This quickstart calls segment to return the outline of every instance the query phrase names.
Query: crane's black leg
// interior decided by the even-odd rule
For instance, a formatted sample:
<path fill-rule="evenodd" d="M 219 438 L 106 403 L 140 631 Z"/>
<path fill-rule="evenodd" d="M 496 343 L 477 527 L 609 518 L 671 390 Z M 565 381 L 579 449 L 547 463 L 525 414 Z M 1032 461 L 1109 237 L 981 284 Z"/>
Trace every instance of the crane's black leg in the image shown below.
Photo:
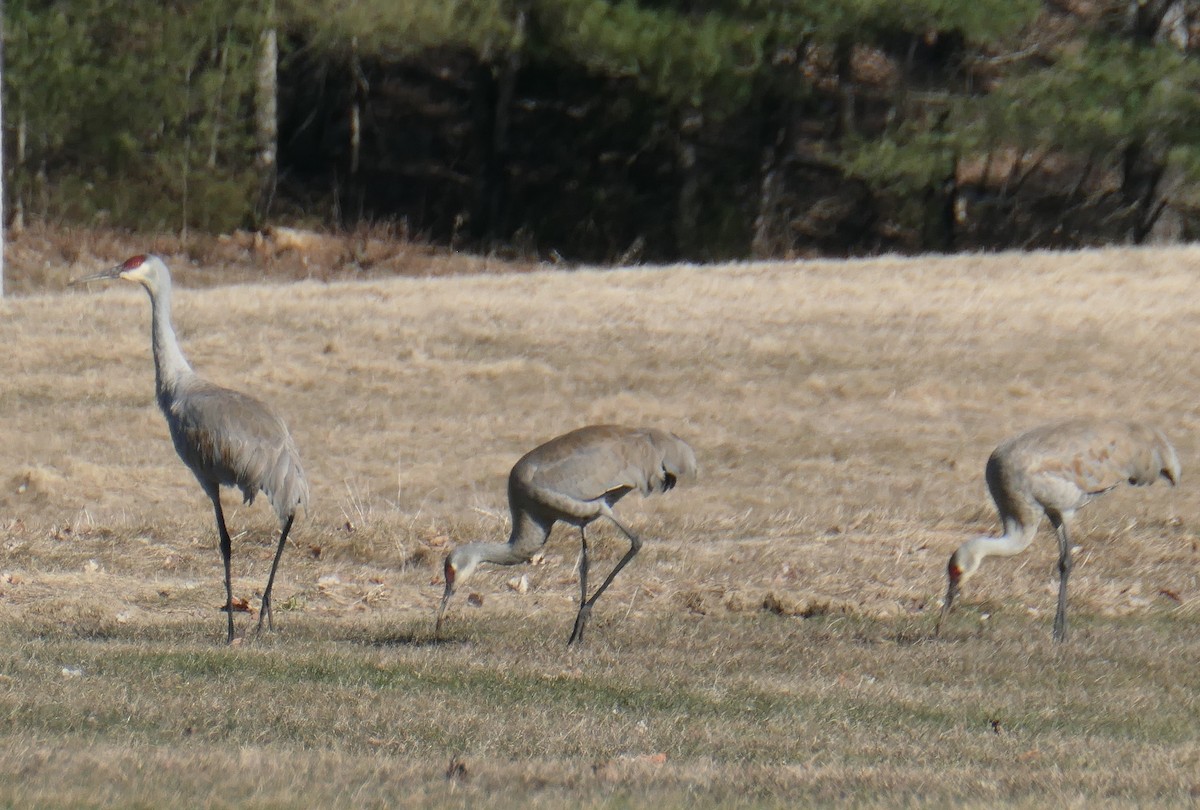
<path fill-rule="evenodd" d="M 587 582 L 589 565 L 588 556 L 588 547 L 586 537 L 586 525 L 581 525 L 581 555 L 579 567 L 580 591 L 581 589 L 580 607 L 572 634 L 569 641 L 568 645 L 582 638 L 583 626 L 586 622 L 584 607 L 587 602 Z"/>
<path fill-rule="evenodd" d="M 269 629 L 273 631 L 273 620 L 271 608 L 271 594 L 276 571 L 282 555 L 290 529 L 294 520 L 294 513 L 288 517 L 282 530 L 277 549 L 267 583 L 263 594 L 259 620 L 255 634 L 261 633 L 264 616 L 267 621 Z"/>
<path fill-rule="evenodd" d="M 569 640 L 568 645 L 582 638 L 582 634 L 593 605 L 612 582 L 617 574 L 640 550 L 642 542 L 639 538 L 623 525 L 611 514 L 607 515 L 612 521 L 627 537 L 631 542 L 630 548 L 613 569 L 602 584 L 592 596 L 583 603 L 577 616 L 575 630 Z"/>
<path fill-rule="evenodd" d="M 1053 637 L 1056 642 L 1065 641 L 1066 629 L 1067 591 L 1069 575 L 1072 568 L 1071 547 L 1065 517 L 1053 512 L 1049 516 L 1057 534 L 1060 552 L 1058 567 L 1060 578 L 1060 582 L 1056 615 L 1054 625 Z"/>
<path fill-rule="evenodd" d="M 219 547 L 223 562 L 224 572 L 224 580 L 227 598 L 225 605 L 225 610 L 227 614 L 227 643 L 232 643 L 234 636 L 231 578 L 231 539 L 227 530 L 220 501 L 219 490 L 209 490 L 208 494 L 212 500 L 220 538 Z"/>

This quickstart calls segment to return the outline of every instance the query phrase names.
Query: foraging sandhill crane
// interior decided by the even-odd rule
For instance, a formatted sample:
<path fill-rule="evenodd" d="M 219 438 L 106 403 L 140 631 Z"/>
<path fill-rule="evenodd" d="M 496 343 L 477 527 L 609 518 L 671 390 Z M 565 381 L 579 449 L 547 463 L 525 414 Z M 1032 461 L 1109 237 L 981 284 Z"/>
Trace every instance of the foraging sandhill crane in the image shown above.
<path fill-rule="evenodd" d="M 154 255 L 138 255 L 108 270 L 75 280 L 73 284 L 99 280 L 122 279 L 140 284 L 148 293 L 152 308 L 152 346 L 155 365 L 157 401 L 165 417 L 177 454 L 195 475 L 214 507 L 224 568 L 228 639 L 232 644 L 234 633 L 231 576 L 231 540 L 225 524 L 219 493 L 220 485 L 239 487 L 247 504 L 252 503 L 259 489 L 265 493 L 280 520 L 281 533 L 262 599 L 257 631 L 261 632 L 264 617 L 273 631 L 271 593 L 276 571 L 298 508 L 307 508 L 308 486 L 294 441 L 281 417 L 270 406 L 250 396 L 212 384 L 197 376 L 181 352 L 171 321 L 171 278 L 165 263 Z"/>
<path fill-rule="evenodd" d="M 985 557 L 1012 556 L 1025 550 L 1034 538 L 1044 513 L 1056 530 L 1059 547 L 1059 595 L 1053 633 L 1057 642 L 1065 639 L 1067 587 L 1072 564 L 1068 525 L 1076 510 L 1123 483 L 1138 486 L 1153 484 L 1160 476 L 1175 486 L 1181 474 L 1177 453 L 1161 431 L 1143 423 L 1108 420 L 1080 419 L 1041 426 L 1006 440 L 993 451 L 986 465 L 986 482 L 1005 530 L 1001 537 L 983 536 L 965 542 L 953 553 L 948 564 L 948 589 L 935 631 L 937 635 L 963 583 L 977 570 Z"/>
<path fill-rule="evenodd" d="M 439 633 L 447 605 L 456 588 L 463 585 L 481 562 L 508 566 L 527 562 L 545 543 L 557 520 L 580 527 L 581 553 L 579 564 L 580 605 L 568 645 L 581 640 L 592 607 L 620 571 L 638 552 L 643 542 L 616 518 L 611 507 L 634 489 L 645 495 L 671 490 L 679 479 L 695 476 L 696 470 L 694 450 L 675 434 L 656 429 L 595 424 L 574 430 L 540 445 L 523 456 L 512 469 L 507 483 L 512 526 L 508 543 L 474 543 L 456 548 L 444 560 L 445 590 L 436 617 L 435 634 Z M 588 598 L 588 558 L 587 525 L 600 517 L 606 517 L 630 540 L 630 547 L 596 591 Z"/>

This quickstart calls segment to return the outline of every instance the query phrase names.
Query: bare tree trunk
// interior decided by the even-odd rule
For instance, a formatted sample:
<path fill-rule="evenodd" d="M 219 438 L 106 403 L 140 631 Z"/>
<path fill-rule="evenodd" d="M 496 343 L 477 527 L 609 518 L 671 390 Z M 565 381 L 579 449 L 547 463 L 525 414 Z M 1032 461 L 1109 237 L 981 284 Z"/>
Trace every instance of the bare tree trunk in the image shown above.
<path fill-rule="evenodd" d="M 1133 244 L 1141 244 L 1146 241 L 1167 205 L 1167 200 L 1161 189 L 1161 183 L 1166 171 L 1165 150 L 1152 143 L 1150 139 L 1141 139 L 1128 144 L 1122 155 L 1122 198 L 1130 215 L 1127 235 Z"/>
<path fill-rule="evenodd" d="M 350 54 L 351 96 L 349 115 L 349 159 L 348 176 L 344 193 L 347 204 L 342 206 L 342 217 L 351 218 L 354 223 L 360 221 L 363 214 L 363 204 L 365 190 L 359 180 L 358 172 L 361 160 L 363 111 L 368 101 L 370 90 L 370 86 L 360 60 L 357 37 L 352 37 Z M 342 225 L 349 224 L 349 220 L 343 219 Z"/>
<path fill-rule="evenodd" d="M 1158 137 L 1151 135 L 1131 141 L 1122 153 L 1122 173 L 1121 196 L 1129 214 L 1127 236 L 1135 244 L 1145 243 L 1157 230 L 1157 238 L 1164 240 L 1171 234 L 1169 223 L 1178 218 L 1176 212 L 1168 212 L 1170 199 L 1163 182 L 1170 170 L 1167 145 Z M 1173 21 L 1183 13 L 1178 0 L 1130 0 L 1127 6 L 1125 34 L 1138 49 L 1148 49 L 1164 39 L 1175 40 L 1170 29 L 1164 29 L 1164 21 Z"/>
<path fill-rule="evenodd" d="M 794 140 L 796 109 L 794 101 L 805 92 L 799 86 L 799 56 L 807 46 L 807 42 L 791 42 L 782 48 L 774 43 L 771 49 L 782 55 L 774 64 L 765 86 L 761 90 L 761 124 L 759 141 L 762 145 L 759 179 L 758 207 L 754 221 L 750 249 L 753 258 L 764 259 L 786 255 L 794 247 L 789 225 L 791 209 L 781 210 L 787 189 L 787 168 L 795 147 Z M 847 66 L 839 76 L 841 107 L 838 126 L 843 134 L 853 127 L 853 88 L 848 71 L 849 59 L 838 56 L 838 64 Z"/>
<path fill-rule="evenodd" d="M 955 251 L 959 208 L 958 201 L 957 168 L 957 159 L 954 159 L 942 180 L 926 189 L 926 204 L 924 230 L 921 249 L 947 253 Z"/>
<path fill-rule="evenodd" d="M 277 177 L 278 121 L 278 49 L 274 2 L 268 5 L 266 25 L 260 35 L 260 46 L 255 95 L 257 152 L 256 161 L 259 177 L 259 193 L 256 208 L 256 218 L 261 222 L 266 220 L 274 195 Z"/>
<path fill-rule="evenodd" d="M 700 204 L 700 183 L 696 141 L 703 127 L 703 114 L 698 108 L 689 108 L 683 112 L 680 123 L 677 156 L 677 164 L 681 177 L 677 202 L 675 235 L 677 252 L 682 257 L 695 256 Z"/>
<path fill-rule="evenodd" d="M 349 167 L 349 172 L 352 178 L 357 175 L 361 157 L 361 105 L 356 98 L 351 105 L 349 119 L 349 146 L 350 150 Z"/>
<path fill-rule="evenodd" d="M 781 180 L 779 162 L 779 144 L 775 143 L 763 149 L 763 156 L 761 166 L 758 211 L 754 221 L 754 229 L 751 245 L 751 256 L 755 259 L 767 259 L 775 254 L 778 246 L 777 227 L 778 214 L 777 209 L 781 188 Z"/>
<path fill-rule="evenodd" d="M 754 221 L 751 245 L 751 256 L 756 259 L 765 259 L 778 256 L 792 247 L 784 232 L 786 226 L 781 220 L 780 202 L 784 191 L 785 176 L 784 171 L 789 151 L 792 147 L 792 125 L 793 107 L 790 96 L 781 98 L 773 96 L 764 101 L 767 109 L 763 134 L 770 140 L 762 149 L 762 159 L 760 167 L 758 210 Z"/>
<path fill-rule="evenodd" d="M 18 175 L 23 172 L 27 155 L 27 143 L 28 121 L 26 114 L 23 110 L 18 114 L 16 133 L 16 148 L 14 174 Z M 14 194 L 14 198 L 12 202 L 9 226 L 9 233 L 14 236 L 19 235 L 24 229 L 24 220 L 25 200 L 23 195 Z M 0 208 L 2 208 L 2 181 L 0 181 Z M 2 122 L 0 122 L 0 132 L 2 132 Z M 0 177 L 4 174 L 0 171 Z"/>
<path fill-rule="evenodd" d="M 856 87 L 853 72 L 853 42 L 849 37 L 840 39 L 835 46 L 834 62 L 837 73 L 838 114 L 836 123 L 837 127 L 837 136 L 847 138 L 857 133 L 856 96 Z"/>
<path fill-rule="evenodd" d="M 192 143 L 191 128 L 185 131 L 181 171 L 182 182 L 181 195 L 181 206 L 180 239 L 186 245 L 189 237 L 188 220 L 189 216 L 190 190 L 191 149 Z M 191 79 L 196 65 L 192 64 L 187 67 L 184 79 L 184 88 L 185 98 L 184 109 L 191 111 Z"/>
<path fill-rule="evenodd" d="M 210 62 L 218 67 L 220 79 L 214 96 L 208 100 L 212 126 L 210 134 L 209 148 L 206 166 L 209 170 L 217 169 L 220 144 L 220 138 L 223 126 L 224 100 L 229 74 L 231 32 L 226 28 L 223 41 L 220 32 L 214 33 L 214 40 L 210 55 Z"/>
<path fill-rule="evenodd" d="M 4 296 L 4 255 L 5 249 L 3 200 L 4 184 L 3 134 L 2 92 L 0 92 L 0 297 Z M 4 2 L 0 0 L 0 91 L 3 86 L 3 52 L 4 30 Z"/>
<path fill-rule="evenodd" d="M 512 110 L 518 76 L 523 62 L 528 16 L 528 9 L 520 8 L 516 13 L 511 44 L 495 70 L 485 63 L 477 69 L 476 92 L 477 123 L 482 144 L 482 155 L 477 176 L 474 209 L 471 215 L 470 230 L 473 238 L 488 244 L 501 231 L 500 222 L 508 193 L 508 176 L 511 153 L 510 140 Z"/>

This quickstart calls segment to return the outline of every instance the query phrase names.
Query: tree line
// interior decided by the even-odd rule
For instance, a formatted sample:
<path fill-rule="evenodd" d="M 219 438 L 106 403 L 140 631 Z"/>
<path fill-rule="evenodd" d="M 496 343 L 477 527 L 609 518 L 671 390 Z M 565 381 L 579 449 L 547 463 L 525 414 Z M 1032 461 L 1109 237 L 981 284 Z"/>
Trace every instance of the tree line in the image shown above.
<path fill-rule="evenodd" d="M 416 237 L 467 249 L 592 261 L 647 261 L 1071 246 L 1189 239 L 1195 227 L 1200 166 L 1200 80 L 1194 48 L 1198 0 L 357 0 L 265 0 L 255 4 L 226 0 L 8 0 L 5 11 L 5 210 L 17 219 L 212 233 L 281 222 L 339 229 L 388 222 Z"/>

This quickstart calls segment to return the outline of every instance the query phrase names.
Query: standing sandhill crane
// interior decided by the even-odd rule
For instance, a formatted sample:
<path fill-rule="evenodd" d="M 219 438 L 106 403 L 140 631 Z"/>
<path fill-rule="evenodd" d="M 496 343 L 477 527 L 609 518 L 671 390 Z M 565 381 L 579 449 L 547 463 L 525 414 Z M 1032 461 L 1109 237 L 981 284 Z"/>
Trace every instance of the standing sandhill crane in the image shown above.
<path fill-rule="evenodd" d="M 579 565 L 580 605 L 568 645 L 581 640 L 593 605 L 619 572 L 638 552 L 643 542 L 614 516 L 611 508 L 628 493 L 636 489 L 644 495 L 670 490 L 679 478 L 695 476 L 697 466 L 692 448 L 676 435 L 662 430 L 595 424 L 575 430 L 540 445 L 521 458 L 511 470 L 507 489 L 513 529 L 507 543 L 472 543 L 455 549 L 444 561 L 445 591 L 437 613 L 435 633 L 439 633 L 446 606 L 457 587 L 463 585 L 481 562 L 510 565 L 527 562 L 544 544 L 557 520 L 580 527 L 581 553 Z M 630 540 L 630 548 L 591 597 L 587 594 L 589 561 L 586 527 L 600 516 L 607 517 Z"/>
<path fill-rule="evenodd" d="M 108 270 L 71 282 L 78 283 L 119 278 L 141 284 L 149 295 L 152 308 L 152 346 L 155 365 L 157 401 L 165 417 L 177 453 L 194 474 L 213 504 L 223 558 L 229 643 L 234 639 L 231 578 L 231 540 L 225 524 L 219 493 L 220 485 L 239 487 L 247 504 L 252 503 L 258 490 L 265 492 L 281 523 L 281 533 L 262 601 L 257 632 L 261 632 L 264 616 L 272 630 L 271 593 L 276 571 L 298 508 L 307 506 L 309 491 L 297 448 L 283 420 L 271 407 L 253 397 L 209 383 L 195 374 L 181 351 L 171 321 L 171 279 L 167 266 L 155 255 L 138 255 Z"/>
<path fill-rule="evenodd" d="M 1007 440 L 994 449 L 986 465 L 986 480 L 1005 532 L 1001 537 L 983 536 L 965 542 L 953 553 L 948 564 L 948 590 L 934 635 L 950 611 L 961 586 L 979 567 L 985 557 L 1017 555 L 1031 544 L 1044 513 L 1056 530 L 1059 546 L 1059 594 L 1053 634 L 1056 641 L 1065 639 L 1067 585 L 1072 563 L 1068 525 L 1076 510 L 1123 483 L 1137 486 L 1150 485 L 1161 476 L 1173 485 L 1179 481 L 1180 467 L 1175 450 L 1161 431 L 1144 423 L 1104 420 L 1080 419 L 1041 426 Z"/>

